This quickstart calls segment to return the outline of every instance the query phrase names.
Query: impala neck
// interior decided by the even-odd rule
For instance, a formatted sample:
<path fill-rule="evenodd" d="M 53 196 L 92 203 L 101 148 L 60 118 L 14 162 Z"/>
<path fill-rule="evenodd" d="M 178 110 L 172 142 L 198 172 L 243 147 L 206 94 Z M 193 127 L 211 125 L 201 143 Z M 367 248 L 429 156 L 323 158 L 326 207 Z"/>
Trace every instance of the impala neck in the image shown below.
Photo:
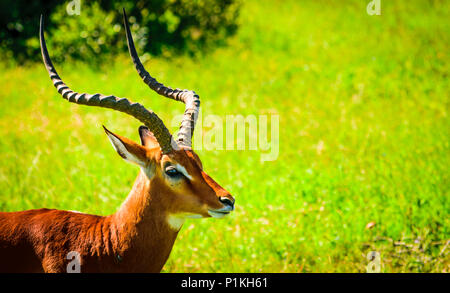
<path fill-rule="evenodd" d="M 164 204 L 166 197 L 160 192 L 162 183 L 160 179 L 156 178 L 149 180 L 142 170 L 136 179 L 134 185 L 127 198 L 120 208 L 112 217 L 112 224 L 117 232 L 117 236 L 118 240 L 116 249 L 125 263 L 127 257 L 132 258 L 130 261 L 135 264 L 140 263 L 143 269 L 148 269 L 151 271 L 160 271 L 167 260 L 171 251 L 178 232 L 168 224 L 167 208 Z"/>

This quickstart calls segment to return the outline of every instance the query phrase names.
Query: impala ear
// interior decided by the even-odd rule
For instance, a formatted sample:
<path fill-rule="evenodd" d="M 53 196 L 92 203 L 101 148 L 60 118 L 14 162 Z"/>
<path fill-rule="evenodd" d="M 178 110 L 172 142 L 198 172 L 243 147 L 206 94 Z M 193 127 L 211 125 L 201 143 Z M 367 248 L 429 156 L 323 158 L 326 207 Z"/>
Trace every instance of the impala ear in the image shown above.
<path fill-rule="evenodd" d="M 159 148 L 160 146 L 156 138 L 150 130 L 145 126 L 140 126 L 139 129 L 139 133 L 142 145 L 148 148 Z"/>
<path fill-rule="evenodd" d="M 103 127 L 110 141 L 114 148 L 121 157 L 127 161 L 138 165 L 142 167 L 147 166 L 149 160 L 147 158 L 146 153 L 146 149 L 140 145 L 124 137 L 118 135 L 111 132 L 104 126 Z"/>

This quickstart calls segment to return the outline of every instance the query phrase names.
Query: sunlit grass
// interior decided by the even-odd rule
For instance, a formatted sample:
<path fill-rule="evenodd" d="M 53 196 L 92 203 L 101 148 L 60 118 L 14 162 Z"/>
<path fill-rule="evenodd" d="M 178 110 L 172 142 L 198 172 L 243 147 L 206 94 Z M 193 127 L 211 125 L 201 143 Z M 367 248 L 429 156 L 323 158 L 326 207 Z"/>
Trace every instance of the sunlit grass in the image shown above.
<path fill-rule="evenodd" d="M 364 1 L 341 2 L 315 1 L 244 1 L 240 31 L 226 47 L 194 60 L 183 56 L 169 60 L 154 57 L 146 66 L 157 78 L 172 86 L 194 89 L 201 97 L 203 115 L 254 114 L 278 113 L 280 117 L 280 152 L 277 161 L 261 163 L 259 151 L 199 151 L 206 171 L 236 197 L 236 211 L 227 219 L 188 220 L 181 231 L 164 272 L 364 272 L 368 261 L 365 257 L 370 250 L 381 253 L 382 270 L 386 272 L 446 272 L 450 270 L 449 247 L 449 118 L 449 6 L 448 1 L 412 2 L 382 1 L 382 16 L 367 16 Z M 105 215 L 113 213 L 124 199 L 138 172 L 137 168 L 123 162 L 111 147 L 102 129 L 102 123 L 115 132 L 138 141 L 138 122 L 120 113 L 70 104 L 59 97 L 50 82 L 42 63 L 25 67 L 0 67 L 0 211 L 11 211 L 43 207 L 74 210 Z M 92 68 L 87 64 L 57 64 L 58 73 L 77 91 L 125 96 L 154 110 L 166 122 L 183 111 L 184 105 L 157 96 L 142 83 L 127 56 L 122 56 L 101 68 Z M 376 223 L 371 229 L 365 227 L 370 222 Z"/>

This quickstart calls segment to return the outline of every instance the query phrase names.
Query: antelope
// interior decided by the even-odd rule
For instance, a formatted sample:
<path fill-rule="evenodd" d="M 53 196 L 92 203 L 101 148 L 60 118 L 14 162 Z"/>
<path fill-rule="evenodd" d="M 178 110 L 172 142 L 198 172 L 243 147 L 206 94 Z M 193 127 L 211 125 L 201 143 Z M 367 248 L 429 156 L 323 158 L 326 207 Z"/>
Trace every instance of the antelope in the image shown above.
<path fill-rule="evenodd" d="M 194 91 L 175 89 L 165 86 L 154 79 L 146 70 L 138 57 L 130 30 L 126 14 L 124 9 L 123 17 L 129 51 L 134 65 L 142 80 L 153 90 L 164 97 L 185 103 L 185 110 L 176 141 L 172 136 L 160 118 L 152 111 L 137 103 L 110 95 L 78 93 L 72 90 L 62 81 L 51 61 L 45 41 L 43 19 L 41 14 L 39 35 L 43 61 L 52 82 L 61 96 L 71 103 L 108 108 L 125 113 L 141 121 L 144 125 L 139 127 L 140 144 L 114 133 L 103 127 L 115 151 L 126 161 L 139 166 L 140 170 L 132 188 L 126 199 L 114 214 L 107 216 L 91 215 L 78 212 L 50 209 L 41 209 L 13 212 L 0 212 L 0 272 L 39 272 L 58 273 L 67 272 L 67 268 L 72 258 L 68 258 L 69 253 L 74 252 L 79 256 L 80 273 L 99 272 L 160 272 L 167 260 L 172 249 L 178 233 L 187 218 L 222 218 L 234 210 L 234 199 L 229 192 L 213 180 L 203 169 L 201 160 L 193 150 L 191 141 L 200 105 L 199 97 Z"/>

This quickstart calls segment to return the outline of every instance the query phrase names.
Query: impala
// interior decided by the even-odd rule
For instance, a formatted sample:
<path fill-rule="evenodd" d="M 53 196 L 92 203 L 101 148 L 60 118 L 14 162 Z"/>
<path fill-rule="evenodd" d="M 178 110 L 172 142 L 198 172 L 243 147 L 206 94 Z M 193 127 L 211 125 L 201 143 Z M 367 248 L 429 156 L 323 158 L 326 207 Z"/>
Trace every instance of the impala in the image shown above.
<path fill-rule="evenodd" d="M 154 112 L 137 103 L 133 103 L 126 99 L 113 96 L 82 94 L 73 91 L 61 80 L 50 59 L 45 42 L 42 15 L 40 22 L 40 42 L 43 61 L 51 79 L 58 92 L 64 99 L 74 103 L 108 108 L 126 113 L 139 120 L 145 125 L 139 128 L 141 145 L 103 128 L 115 150 L 125 160 L 139 166 L 140 171 L 128 196 L 116 213 L 108 216 L 89 215 L 77 212 L 48 209 L 42 209 L 0 213 L 0 272 L 66 272 L 70 258 L 66 257 L 73 251 L 79 256 L 80 272 L 160 272 L 168 258 L 178 233 L 186 218 L 224 217 L 234 209 L 234 198 L 223 188 L 204 172 L 201 161 L 190 145 L 200 105 L 199 97 L 194 91 L 172 89 L 158 82 L 145 70 L 136 52 L 125 11 L 123 11 L 125 29 L 129 51 L 135 68 L 145 83 L 160 95 L 185 103 L 185 109 L 177 139 L 173 139 L 171 134 L 162 121 Z"/>

